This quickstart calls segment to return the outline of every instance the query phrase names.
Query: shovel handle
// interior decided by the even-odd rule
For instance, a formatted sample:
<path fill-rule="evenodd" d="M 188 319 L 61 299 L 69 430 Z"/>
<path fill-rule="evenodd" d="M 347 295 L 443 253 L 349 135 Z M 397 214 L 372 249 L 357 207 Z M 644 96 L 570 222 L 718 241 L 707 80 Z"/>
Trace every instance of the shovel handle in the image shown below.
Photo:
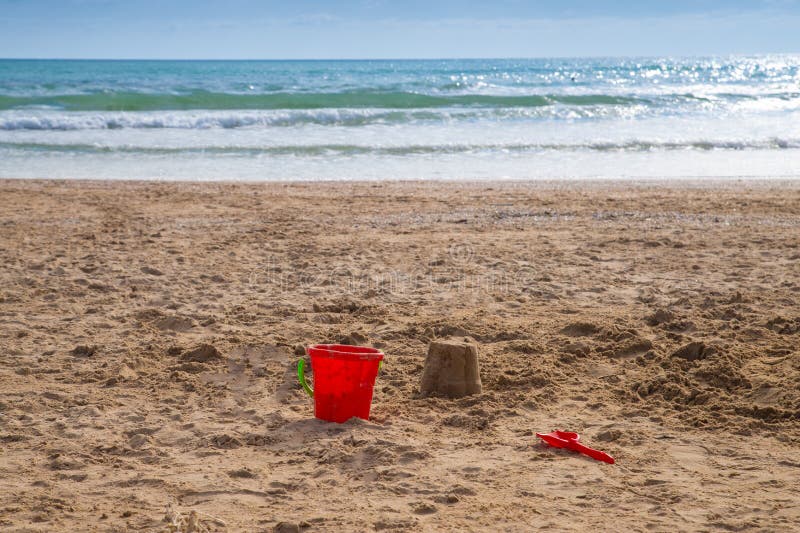
<path fill-rule="evenodd" d="M 305 363 L 304 359 L 299 359 L 297 367 L 297 373 L 299 381 L 305 391 L 309 396 L 313 398 L 314 392 L 312 388 L 308 384 L 306 380 L 304 371 Z"/>
<path fill-rule="evenodd" d="M 611 456 L 604 452 L 590 448 L 575 441 L 571 441 L 568 446 L 569 449 L 576 451 L 597 460 L 610 464 L 614 464 L 615 460 Z"/>

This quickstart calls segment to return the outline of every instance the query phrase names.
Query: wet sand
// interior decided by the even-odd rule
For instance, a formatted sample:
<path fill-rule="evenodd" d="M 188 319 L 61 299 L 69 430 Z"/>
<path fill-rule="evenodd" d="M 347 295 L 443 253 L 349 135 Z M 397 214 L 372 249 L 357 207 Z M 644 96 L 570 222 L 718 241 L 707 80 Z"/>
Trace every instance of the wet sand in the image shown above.
<path fill-rule="evenodd" d="M 265 184 L 3 181 L 0 185 L 0 450 L 0 529 L 11 531 L 523 531 L 545 527 L 554 530 L 790 530 L 800 526 L 800 182 L 660 183 L 429 183 Z M 387 353 L 375 390 L 372 420 L 335 425 L 314 420 L 312 403 L 297 383 L 294 367 L 304 344 L 334 341 L 371 344 Z M 417 392 L 428 341 L 466 336 L 478 342 L 483 393 L 461 399 L 421 398 Z M 578 431 L 586 443 L 612 454 L 618 463 L 609 465 L 539 444 L 534 433 L 558 428 Z"/>

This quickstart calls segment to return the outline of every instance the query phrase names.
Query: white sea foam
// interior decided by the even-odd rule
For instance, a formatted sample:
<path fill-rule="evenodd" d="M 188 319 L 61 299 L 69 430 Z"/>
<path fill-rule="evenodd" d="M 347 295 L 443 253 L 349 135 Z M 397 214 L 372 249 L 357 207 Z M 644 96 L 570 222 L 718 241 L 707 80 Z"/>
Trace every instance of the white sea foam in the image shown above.
<path fill-rule="evenodd" d="M 374 109 L 346 109 L 282 110 L 254 111 L 250 110 L 219 111 L 203 110 L 183 111 L 177 110 L 137 112 L 75 112 L 56 110 L 14 110 L 0 111 L 0 130 L 7 131 L 23 130 L 54 131 L 136 129 L 208 129 L 277 128 L 310 125 L 356 127 L 377 124 L 405 124 L 410 123 L 429 124 L 484 120 L 570 120 L 600 118 L 634 118 L 670 114 L 663 111 L 655 111 L 645 105 L 611 106 L 560 106 L 540 107 L 408 109 L 400 110 Z"/>

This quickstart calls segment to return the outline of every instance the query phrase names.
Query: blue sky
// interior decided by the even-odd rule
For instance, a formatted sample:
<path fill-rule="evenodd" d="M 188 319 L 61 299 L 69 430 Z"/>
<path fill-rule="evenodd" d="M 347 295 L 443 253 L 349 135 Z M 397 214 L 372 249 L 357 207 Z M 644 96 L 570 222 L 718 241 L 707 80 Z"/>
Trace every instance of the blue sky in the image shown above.
<path fill-rule="evenodd" d="M 683 55 L 800 52 L 800 0 L 721 1 L 709 0 L 636 1 L 570 0 L 543 2 L 516 0 L 418 0 L 400 1 L 378 0 L 293 0 L 289 1 L 249 0 L 0 0 L 0 57 L 249 59 L 306 58 L 401 58 Z"/>

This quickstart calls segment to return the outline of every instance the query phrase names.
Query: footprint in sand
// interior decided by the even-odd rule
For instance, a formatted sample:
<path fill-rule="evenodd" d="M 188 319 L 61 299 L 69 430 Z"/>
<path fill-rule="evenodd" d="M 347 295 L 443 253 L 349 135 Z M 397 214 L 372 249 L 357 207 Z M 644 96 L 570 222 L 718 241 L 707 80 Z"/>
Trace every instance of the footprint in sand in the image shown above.
<path fill-rule="evenodd" d="M 580 337 L 593 335 L 599 332 L 600 328 L 594 324 L 586 322 L 576 322 L 571 324 L 570 324 L 560 330 L 561 334 L 571 337 Z"/>
<path fill-rule="evenodd" d="M 636 338 L 631 340 L 613 350 L 613 357 L 618 358 L 632 358 L 646 353 L 652 349 L 653 345 L 651 341 L 647 339 Z"/>
<path fill-rule="evenodd" d="M 159 319 L 154 322 L 154 326 L 161 331 L 166 331 L 183 332 L 188 331 L 197 326 L 197 322 L 193 319 L 189 317 L 179 316 L 169 316 Z"/>

